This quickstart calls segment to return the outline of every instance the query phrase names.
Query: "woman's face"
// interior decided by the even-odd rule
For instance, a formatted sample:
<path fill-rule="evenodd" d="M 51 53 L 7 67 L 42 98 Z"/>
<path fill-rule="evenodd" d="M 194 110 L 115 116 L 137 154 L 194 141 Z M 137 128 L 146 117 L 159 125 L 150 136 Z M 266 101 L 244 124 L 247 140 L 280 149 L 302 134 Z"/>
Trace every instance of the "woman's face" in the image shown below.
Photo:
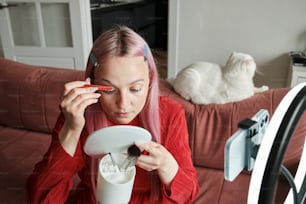
<path fill-rule="evenodd" d="M 112 57 L 102 63 L 101 69 L 96 69 L 95 74 L 95 84 L 110 86 L 115 89 L 112 91 L 101 91 L 101 96 L 99 100 L 99 103 L 109 119 L 110 120 L 118 124 L 127 124 L 133 120 L 141 111 L 146 103 L 149 87 L 149 70 L 147 61 L 144 60 L 144 57 L 138 56 L 140 57 Z"/>

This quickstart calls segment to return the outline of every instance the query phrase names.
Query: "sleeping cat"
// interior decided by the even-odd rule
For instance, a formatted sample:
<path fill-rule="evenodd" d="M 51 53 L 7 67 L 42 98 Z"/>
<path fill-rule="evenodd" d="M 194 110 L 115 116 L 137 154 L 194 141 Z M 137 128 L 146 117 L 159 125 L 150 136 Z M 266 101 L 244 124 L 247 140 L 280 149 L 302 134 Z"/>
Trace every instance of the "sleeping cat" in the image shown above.
<path fill-rule="evenodd" d="M 263 86 L 259 88 L 254 87 L 253 79 L 256 69 L 256 65 L 254 60 L 250 55 L 243 53 L 233 52 L 230 56 L 224 68 L 217 64 L 208 62 L 201 61 L 191 64 L 179 72 L 175 79 L 169 80 L 175 91 L 181 95 L 184 98 L 196 104 L 212 104 L 210 103 L 222 104 L 237 101 L 248 98 L 258 92 L 262 92 L 268 90 L 268 86 Z"/>

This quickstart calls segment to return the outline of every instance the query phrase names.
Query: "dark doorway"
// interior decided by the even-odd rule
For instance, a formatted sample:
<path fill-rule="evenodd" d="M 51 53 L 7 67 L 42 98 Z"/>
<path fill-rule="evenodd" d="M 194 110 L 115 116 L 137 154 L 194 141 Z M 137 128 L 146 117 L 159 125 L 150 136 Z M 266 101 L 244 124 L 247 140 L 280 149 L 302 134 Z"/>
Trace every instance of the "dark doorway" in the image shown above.
<path fill-rule="evenodd" d="M 156 62 L 160 77 L 165 79 L 167 76 L 167 56 L 168 34 L 168 0 L 142 0 L 131 3 L 127 3 L 123 0 L 91 0 L 91 15 L 92 19 L 93 41 L 103 32 L 115 24 L 127 25 L 143 36 L 151 48 Z"/>

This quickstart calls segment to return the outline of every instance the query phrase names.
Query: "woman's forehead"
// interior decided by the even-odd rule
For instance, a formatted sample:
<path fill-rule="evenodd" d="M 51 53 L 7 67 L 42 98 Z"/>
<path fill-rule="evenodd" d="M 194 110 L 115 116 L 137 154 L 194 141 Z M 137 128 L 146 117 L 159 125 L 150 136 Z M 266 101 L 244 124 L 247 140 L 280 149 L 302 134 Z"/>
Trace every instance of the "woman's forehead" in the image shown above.
<path fill-rule="evenodd" d="M 110 82 L 115 81 L 123 81 L 131 83 L 131 82 L 139 80 L 147 80 L 149 75 L 149 70 L 147 61 L 145 61 L 143 57 L 139 56 L 140 57 L 113 57 L 109 58 L 104 62 L 101 65 L 95 72 L 95 79 L 100 80 L 98 79 L 102 79 L 110 81 Z"/>

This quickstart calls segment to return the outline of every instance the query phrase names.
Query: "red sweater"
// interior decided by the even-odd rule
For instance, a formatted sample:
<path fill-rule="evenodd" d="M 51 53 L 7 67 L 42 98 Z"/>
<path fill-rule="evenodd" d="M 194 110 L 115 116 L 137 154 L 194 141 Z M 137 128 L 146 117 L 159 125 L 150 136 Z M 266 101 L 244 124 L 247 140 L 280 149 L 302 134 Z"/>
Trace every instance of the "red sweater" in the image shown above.
<path fill-rule="evenodd" d="M 165 97 L 160 97 L 161 135 L 161 143 L 174 157 L 178 163 L 179 169 L 170 186 L 170 194 L 167 194 L 163 185 L 161 184 L 157 175 L 151 176 L 155 173 L 149 172 L 137 167 L 135 180 L 130 203 L 144 204 L 147 203 L 191 203 L 198 192 L 198 185 L 196 172 L 191 159 L 191 153 L 188 142 L 188 133 L 184 110 L 182 106 L 171 100 Z M 62 113 L 58 119 L 53 132 L 51 145 L 43 160 L 36 164 L 33 173 L 28 179 L 27 186 L 29 202 L 34 203 L 65 203 L 70 194 L 70 203 L 78 203 L 82 204 L 89 203 L 95 203 L 95 194 L 92 188 L 89 163 L 89 158 L 84 152 L 83 147 L 88 135 L 85 130 L 83 131 L 78 144 L 75 155 L 72 157 L 63 149 L 58 139 L 58 133 L 63 125 L 64 121 Z M 77 173 L 81 180 L 74 194 L 71 195 L 71 191 L 73 184 L 73 178 Z M 152 189 L 152 182 L 160 186 L 157 193 Z M 154 196 L 160 195 L 158 200 L 152 201 L 151 192 L 155 192 Z M 139 124 L 131 124 L 139 126 Z"/>

